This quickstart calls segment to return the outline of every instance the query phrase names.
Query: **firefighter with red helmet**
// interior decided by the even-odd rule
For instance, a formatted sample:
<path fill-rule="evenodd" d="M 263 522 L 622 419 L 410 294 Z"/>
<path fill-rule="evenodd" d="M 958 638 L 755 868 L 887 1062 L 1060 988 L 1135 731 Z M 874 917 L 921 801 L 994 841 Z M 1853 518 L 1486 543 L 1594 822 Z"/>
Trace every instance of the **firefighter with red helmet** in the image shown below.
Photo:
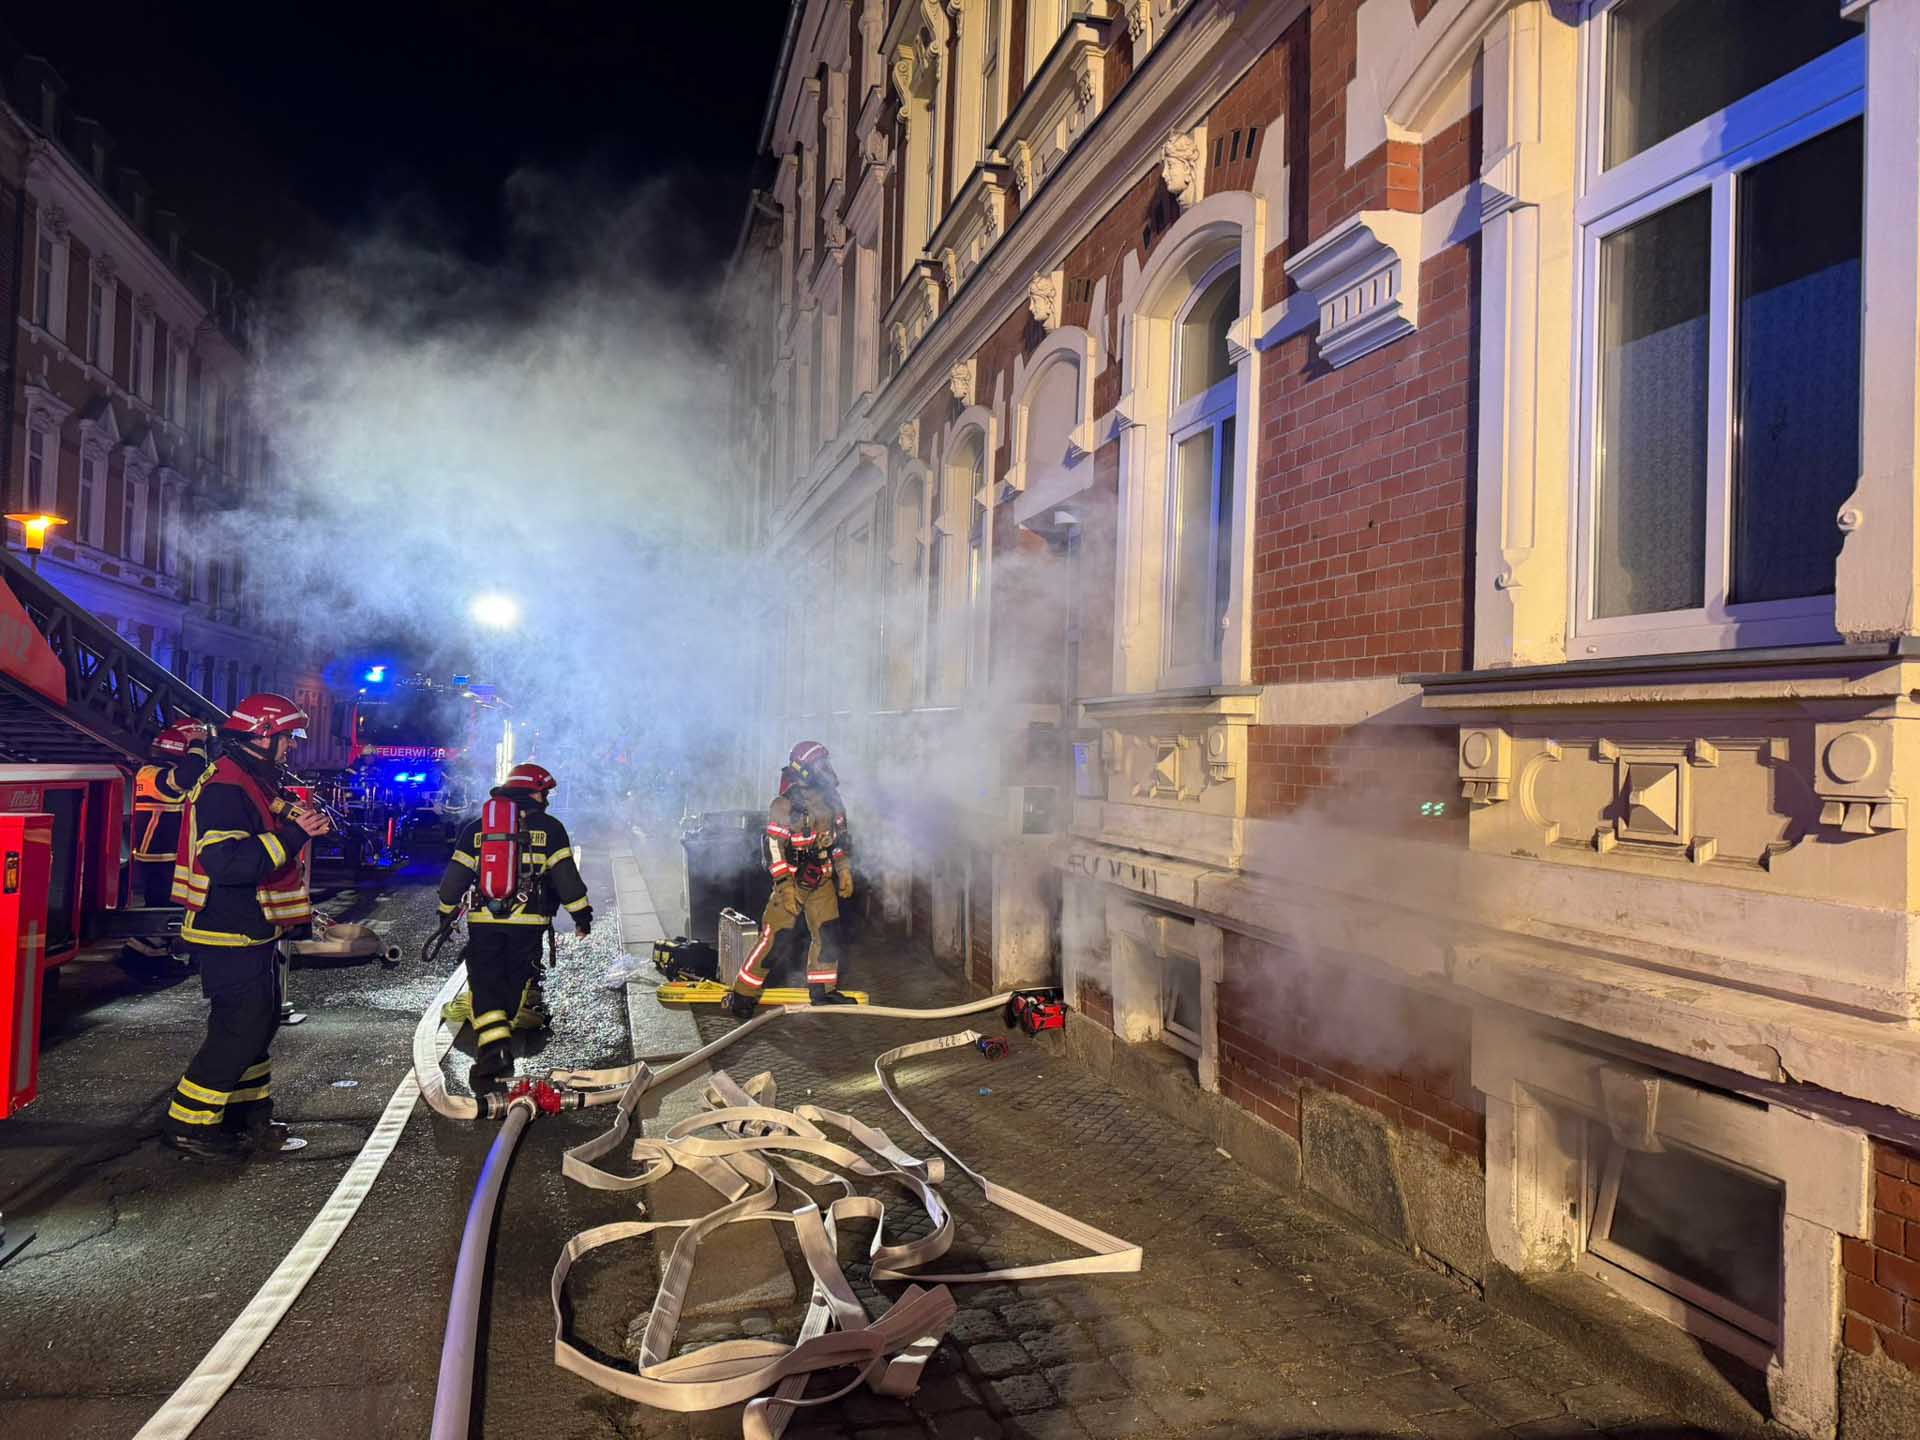
<path fill-rule="evenodd" d="M 451 929 L 463 897 L 467 900 L 468 941 L 466 948 L 471 1020 L 479 1049 L 470 1076 L 476 1087 L 496 1081 L 513 1070 L 511 1039 L 514 1029 L 544 1029 L 549 1023 L 538 979 L 543 946 L 560 908 L 569 912 L 577 935 L 589 935 L 594 912 L 564 824 L 546 808 L 557 779 L 541 765 L 529 763 L 516 766 L 491 793 L 494 802 L 509 802 L 510 811 L 491 803 L 461 830 L 438 889 L 442 933 Z M 508 867 L 504 880 L 496 882 L 495 858 Z"/>
<path fill-rule="evenodd" d="M 305 735 L 308 717 L 293 700 L 265 692 L 245 698 L 221 725 L 222 755 L 186 792 L 171 897 L 186 909 L 181 934 L 198 964 L 210 1009 L 205 1039 L 177 1085 L 164 1123 L 167 1142 L 198 1157 L 236 1159 L 304 1147 L 272 1114 L 270 1044 L 281 1022 L 280 939 L 312 918 L 302 853 L 312 838 L 328 832 L 329 821 L 282 792 L 282 776 L 289 747 Z"/>
<path fill-rule="evenodd" d="M 146 908 L 169 906 L 182 815 L 187 793 L 208 768 L 209 727 L 198 721 L 182 720 L 168 725 L 150 742 L 149 759 L 135 774 L 131 854 L 135 893 Z M 159 979 L 174 967 L 174 953 L 169 937 L 162 935 L 129 937 L 118 960 L 121 968 L 140 979 Z"/>
<path fill-rule="evenodd" d="M 851 1004 L 852 1000 L 837 989 L 839 966 L 839 903 L 852 897 L 854 886 L 851 840 L 837 780 L 827 748 L 818 741 L 802 741 L 794 747 L 780 777 L 779 792 L 770 804 L 765 832 L 765 856 L 775 887 L 763 914 L 758 940 L 735 979 L 727 1007 L 739 1019 L 752 1015 L 769 975 L 771 953 L 780 936 L 805 919 L 810 936 L 805 972 L 812 1005 Z"/>

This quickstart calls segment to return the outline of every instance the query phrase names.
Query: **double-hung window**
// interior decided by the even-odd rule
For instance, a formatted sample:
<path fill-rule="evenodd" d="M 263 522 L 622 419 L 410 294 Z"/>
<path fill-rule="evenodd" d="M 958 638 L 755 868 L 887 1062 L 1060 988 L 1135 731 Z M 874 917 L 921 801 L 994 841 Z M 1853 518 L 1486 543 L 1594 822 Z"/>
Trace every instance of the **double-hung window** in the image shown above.
<path fill-rule="evenodd" d="M 78 513 L 76 520 L 76 537 L 81 543 L 92 545 L 95 541 L 95 509 L 99 463 L 92 455 L 82 452 L 79 472 Z"/>
<path fill-rule="evenodd" d="M 1227 349 L 1227 330 L 1240 312 L 1240 274 L 1237 255 L 1206 273 L 1180 312 L 1173 330 L 1173 403 L 1170 419 L 1163 681 L 1173 685 L 1218 680 L 1229 605 L 1234 501 L 1236 373 Z"/>
<path fill-rule="evenodd" d="M 54 312 L 53 299 L 56 248 L 53 235 L 44 228 L 38 234 L 36 257 L 36 276 L 34 320 L 42 330 L 49 329 L 51 318 Z"/>
<path fill-rule="evenodd" d="M 137 564 L 145 565 L 146 549 L 146 485 L 129 477 L 123 477 L 122 545 L 124 557 Z"/>
<path fill-rule="evenodd" d="M 49 444 L 47 432 L 33 425 L 30 419 L 27 440 L 27 483 L 26 508 L 47 512 L 51 511 L 56 502 L 52 481 L 53 471 L 50 459 L 52 448 Z"/>
<path fill-rule="evenodd" d="M 1002 22 L 1002 0 L 989 0 L 984 18 L 983 49 L 981 77 L 982 89 L 980 105 L 981 131 L 979 150 L 983 158 L 991 146 L 999 126 L 1002 83 L 999 65 Z"/>
<path fill-rule="evenodd" d="M 1584 29 L 1587 136 L 1580 201 L 1580 478 L 1573 653 L 1577 658 L 1831 639 L 1839 508 L 1855 486 L 1859 468 L 1864 38 L 1833 6 L 1789 0 L 1607 0 L 1593 5 Z"/>
<path fill-rule="evenodd" d="M 98 276 L 90 277 L 89 285 L 85 345 L 85 358 L 88 364 L 100 367 L 105 314 L 105 294 L 103 282 Z"/>

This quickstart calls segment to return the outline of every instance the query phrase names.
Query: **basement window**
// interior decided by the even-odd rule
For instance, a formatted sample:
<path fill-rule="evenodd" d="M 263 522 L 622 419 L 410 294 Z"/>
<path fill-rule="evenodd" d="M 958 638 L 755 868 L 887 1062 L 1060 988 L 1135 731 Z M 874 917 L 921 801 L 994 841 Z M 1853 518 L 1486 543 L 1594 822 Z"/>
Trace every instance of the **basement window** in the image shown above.
<path fill-rule="evenodd" d="M 1168 953 L 1162 960 L 1160 994 L 1161 1036 L 1166 1045 L 1197 1061 L 1200 1057 L 1202 1016 L 1200 965 L 1196 959 Z"/>
<path fill-rule="evenodd" d="M 1780 1344 L 1784 1280 L 1784 1189 L 1779 1181 L 1670 1143 L 1655 1153 L 1631 1149 L 1616 1142 L 1603 1126 L 1590 1129 L 1588 1180 L 1589 1231 L 1583 1267 L 1693 1334 L 1762 1369 Z"/>

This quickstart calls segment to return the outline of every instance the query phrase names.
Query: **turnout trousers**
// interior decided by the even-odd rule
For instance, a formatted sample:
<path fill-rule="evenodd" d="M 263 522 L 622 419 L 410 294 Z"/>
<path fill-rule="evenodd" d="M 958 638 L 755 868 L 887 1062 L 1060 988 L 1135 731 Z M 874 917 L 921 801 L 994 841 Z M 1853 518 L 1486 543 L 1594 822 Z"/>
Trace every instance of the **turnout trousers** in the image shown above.
<path fill-rule="evenodd" d="M 764 912 L 757 941 L 735 980 L 734 991 L 757 999 L 768 978 L 773 953 L 780 937 L 804 917 L 810 936 L 806 962 L 805 984 L 836 987 L 839 973 L 838 897 L 830 874 L 823 884 L 808 890 L 793 884 L 777 885 Z"/>
<path fill-rule="evenodd" d="M 470 916 L 466 957 L 472 1008 L 472 1023 L 479 1053 L 510 1044 L 513 1017 L 519 1011 L 526 985 L 537 978 L 547 929 L 546 924 L 474 923 Z"/>
<path fill-rule="evenodd" d="M 248 947 L 193 946 L 191 951 L 199 967 L 203 992 L 210 1003 L 206 1036 L 176 1086 L 164 1125 L 169 1134 L 198 1138 L 219 1131 L 242 1135 L 265 1128 L 272 1115 L 270 1043 L 281 1022 L 281 984 L 276 941 Z"/>

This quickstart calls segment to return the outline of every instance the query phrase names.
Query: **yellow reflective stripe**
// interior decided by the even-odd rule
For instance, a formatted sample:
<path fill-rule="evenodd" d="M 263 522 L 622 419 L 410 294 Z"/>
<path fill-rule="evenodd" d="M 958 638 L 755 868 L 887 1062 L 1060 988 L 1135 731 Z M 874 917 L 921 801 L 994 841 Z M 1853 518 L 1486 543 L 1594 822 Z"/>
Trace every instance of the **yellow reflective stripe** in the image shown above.
<path fill-rule="evenodd" d="M 232 932 L 223 932 L 204 930 L 194 925 L 190 917 L 183 925 L 181 932 L 182 938 L 199 943 L 223 947 L 247 947 L 265 944 L 280 937 L 279 927 L 274 927 L 274 934 L 267 936 L 253 937 Z"/>
<path fill-rule="evenodd" d="M 576 901 L 566 902 L 565 907 L 569 912 L 576 913 L 590 907 L 591 903 L 590 897 L 584 896 Z"/>
<path fill-rule="evenodd" d="M 473 1022 L 476 1028 L 493 1024 L 507 1022 L 508 1016 L 504 1009 L 496 1009 L 474 1017 Z"/>
<path fill-rule="evenodd" d="M 176 1101 L 170 1104 L 168 1112 L 169 1117 L 186 1124 L 211 1126 L 219 1124 L 222 1119 L 221 1113 L 188 1108 Z"/>
<path fill-rule="evenodd" d="M 238 1104 L 270 1098 L 271 1084 L 262 1084 L 256 1087 L 232 1091 L 231 1103 Z"/>
<path fill-rule="evenodd" d="M 454 904 L 445 902 L 441 902 L 437 907 L 438 911 L 441 915 L 448 915 L 453 914 L 456 908 Z"/>
<path fill-rule="evenodd" d="M 232 830 L 228 831 L 209 831 L 199 835 L 196 841 L 196 853 L 200 853 L 212 845 L 234 840 L 244 840 L 253 838 L 252 832 L 241 830 Z"/>
<path fill-rule="evenodd" d="M 510 925 L 547 926 L 551 918 L 543 915 L 517 912 L 504 917 L 498 917 L 482 909 L 470 911 L 467 918 L 469 924 L 505 924 Z"/>
<path fill-rule="evenodd" d="M 197 1084 L 183 1077 L 177 1083 L 178 1091 L 189 1098 L 206 1102 L 217 1106 L 226 1103 L 232 1092 L 221 1092 Z"/>
<path fill-rule="evenodd" d="M 477 1038 L 480 1045 L 487 1045 L 511 1039 L 512 1032 L 509 1026 L 502 1025 L 490 1027 L 480 1031 Z"/>
<path fill-rule="evenodd" d="M 243 1081 L 262 1079 L 270 1075 L 271 1067 L 271 1060 L 261 1062 L 245 1070 L 239 1078 Z"/>
<path fill-rule="evenodd" d="M 570 846 L 561 849 L 545 857 L 545 863 L 550 866 L 556 865 L 562 861 L 574 857 Z"/>
<path fill-rule="evenodd" d="M 286 864 L 288 855 L 285 844 L 275 835 L 269 833 L 260 835 L 260 840 L 275 868 L 278 869 Z"/>
<path fill-rule="evenodd" d="M 476 857 L 466 852 L 457 850 L 452 854 L 451 859 L 469 869 L 478 872 L 478 863 Z"/>

